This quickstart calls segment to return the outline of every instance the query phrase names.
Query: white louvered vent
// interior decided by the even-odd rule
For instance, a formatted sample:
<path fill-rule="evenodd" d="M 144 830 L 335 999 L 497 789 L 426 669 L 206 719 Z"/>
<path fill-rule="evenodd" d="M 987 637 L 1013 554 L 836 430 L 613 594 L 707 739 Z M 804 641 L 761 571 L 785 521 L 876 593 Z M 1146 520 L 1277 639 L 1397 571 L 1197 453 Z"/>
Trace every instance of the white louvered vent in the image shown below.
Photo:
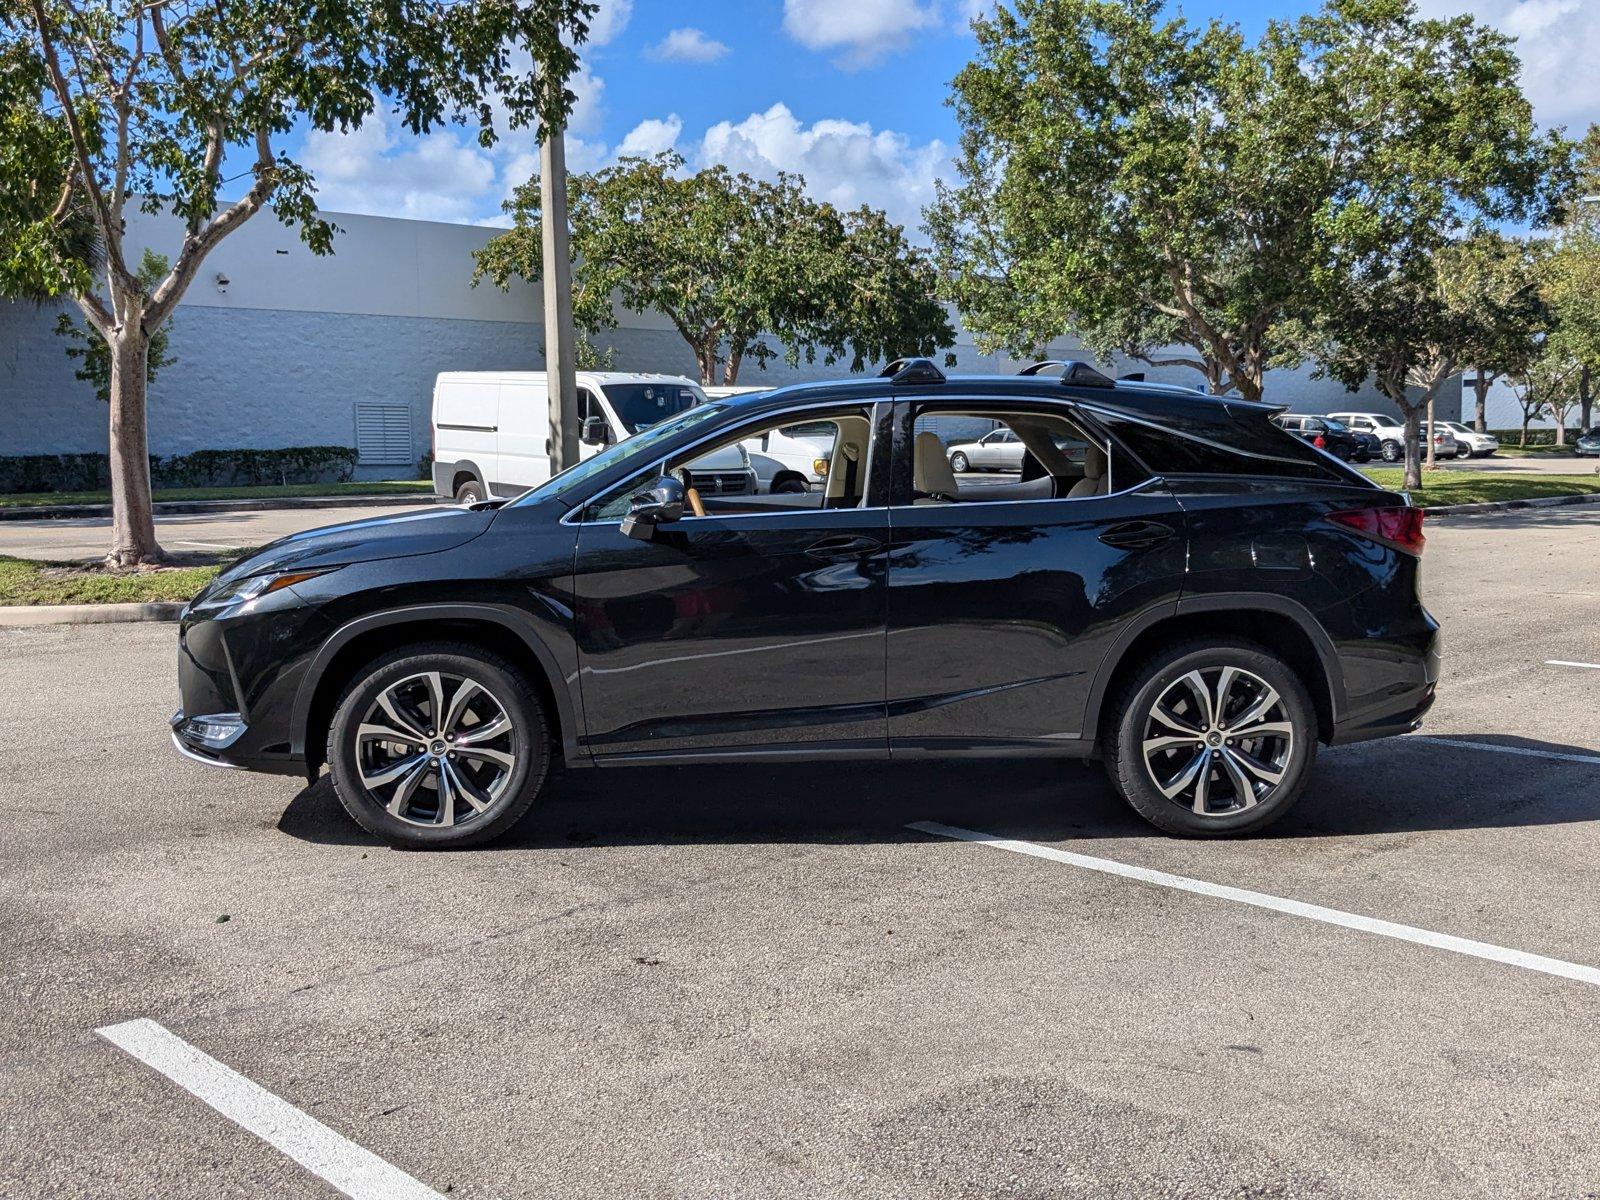
<path fill-rule="evenodd" d="M 356 445 L 360 463 L 364 465 L 411 464 L 414 460 L 412 418 L 410 407 L 406 405 L 364 403 L 355 405 Z"/>

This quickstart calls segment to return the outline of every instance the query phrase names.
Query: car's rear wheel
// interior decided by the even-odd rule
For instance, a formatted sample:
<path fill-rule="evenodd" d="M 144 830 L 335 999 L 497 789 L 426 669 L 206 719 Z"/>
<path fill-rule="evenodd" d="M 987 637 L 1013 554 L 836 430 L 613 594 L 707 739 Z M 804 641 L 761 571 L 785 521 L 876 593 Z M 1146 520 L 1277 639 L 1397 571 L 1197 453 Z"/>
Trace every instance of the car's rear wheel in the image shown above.
<path fill-rule="evenodd" d="M 1114 787 L 1140 815 L 1167 832 L 1189 836 L 1226 836 L 1256 831 L 1282 816 L 1304 791 L 1316 753 L 1317 722 L 1309 694 L 1296 672 L 1267 648 L 1245 641 L 1193 641 L 1181 643 L 1144 661 L 1120 687 L 1112 700 L 1104 733 L 1106 766 Z"/>
<path fill-rule="evenodd" d="M 486 488 L 482 483 L 475 480 L 468 480 L 460 485 L 456 491 L 456 499 L 458 503 L 468 505 L 481 502 L 487 498 Z"/>
<path fill-rule="evenodd" d="M 359 671 L 338 702 L 328 735 L 327 759 L 340 802 L 360 825 L 391 844 L 416 848 L 465 846 L 485 842 L 503 834 L 530 808 L 542 788 L 552 756 L 549 728 L 539 697 L 520 670 L 502 658 L 476 646 L 440 643 L 405 647 L 383 655 Z"/>
<path fill-rule="evenodd" d="M 957 473 L 963 473 L 968 472 L 970 468 L 970 464 L 966 455 L 960 452 L 958 452 L 951 456 L 951 467 Z"/>
<path fill-rule="evenodd" d="M 1473 455 L 1473 451 L 1468 447 L 1462 446 L 1457 449 L 1455 456 L 1458 459 L 1470 459 Z"/>
<path fill-rule="evenodd" d="M 1387 440 L 1382 443 L 1381 456 L 1384 461 L 1391 463 L 1399 461 L 1403 453 L 1403 449 L 1399 441 Z"/>

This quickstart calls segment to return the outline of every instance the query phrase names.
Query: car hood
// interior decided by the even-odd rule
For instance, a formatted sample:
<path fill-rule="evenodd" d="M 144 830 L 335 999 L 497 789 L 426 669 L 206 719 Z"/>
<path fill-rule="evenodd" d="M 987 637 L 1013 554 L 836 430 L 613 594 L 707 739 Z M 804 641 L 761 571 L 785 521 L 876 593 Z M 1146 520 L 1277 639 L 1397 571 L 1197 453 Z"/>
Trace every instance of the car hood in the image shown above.
<path fill-rule="evenodd" d="M 275 541 L 240 561 L 218 577 L 219 584 L 241 577 L 289 570 L 321 568 L 442 551 L 458 546 L 482 534 L 494 520 L 495 506 L 485 505 L 472 508 L 437 506 L 399 514 L 375 517 L 303 531 Z"/>

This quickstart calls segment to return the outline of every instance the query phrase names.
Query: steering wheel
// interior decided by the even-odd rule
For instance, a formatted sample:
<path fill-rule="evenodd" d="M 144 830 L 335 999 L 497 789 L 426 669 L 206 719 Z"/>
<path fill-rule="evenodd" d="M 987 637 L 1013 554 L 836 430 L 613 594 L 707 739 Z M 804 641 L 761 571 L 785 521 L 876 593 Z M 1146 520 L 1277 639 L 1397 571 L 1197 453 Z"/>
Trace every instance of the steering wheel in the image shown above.
<path fill-rule="evenodd" d="M 692 514 L 697 517 L 704 517 L 706 513 L 701 496 L 693 485 L 690 473 L 684 468 L 679 468 L 671 473 L 683 486 L 687 503 Z"/>

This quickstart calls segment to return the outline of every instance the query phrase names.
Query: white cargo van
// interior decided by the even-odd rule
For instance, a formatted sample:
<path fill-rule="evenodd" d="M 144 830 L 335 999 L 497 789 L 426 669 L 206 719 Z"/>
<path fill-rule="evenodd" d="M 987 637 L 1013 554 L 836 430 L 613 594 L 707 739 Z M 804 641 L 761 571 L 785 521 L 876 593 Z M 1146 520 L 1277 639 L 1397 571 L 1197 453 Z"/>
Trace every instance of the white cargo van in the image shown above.
<path fill-rule="evenodd" d="M 433 477 L 437 494 L 465 503 L 514 496 L 547 480 L 551 474 L 548 391 L 546 372 L 444 372 L 437 377 L 433 396 Z M 583 458 L 706 400 L 698 385 L 680 376 L 581 371 L 576 375 Z M 747 451 L 738 445 L 714 452 L 690 465 L 695 486 L 704 494 L 747 494 L 758 489 Z"/>
<path fill-rule="evenodd" d="M 831 422 L 811 422 L 768 431 L 760 437 L 741 442 L 749 456 L 751 465 L 756 474 L 758 491 L 763 493 L 804 492 L 824 483 L 838 428 Z M 727 398 L 773 390 L 757 386 L 713 386 L 702 389 L 709 398 Z"/>

